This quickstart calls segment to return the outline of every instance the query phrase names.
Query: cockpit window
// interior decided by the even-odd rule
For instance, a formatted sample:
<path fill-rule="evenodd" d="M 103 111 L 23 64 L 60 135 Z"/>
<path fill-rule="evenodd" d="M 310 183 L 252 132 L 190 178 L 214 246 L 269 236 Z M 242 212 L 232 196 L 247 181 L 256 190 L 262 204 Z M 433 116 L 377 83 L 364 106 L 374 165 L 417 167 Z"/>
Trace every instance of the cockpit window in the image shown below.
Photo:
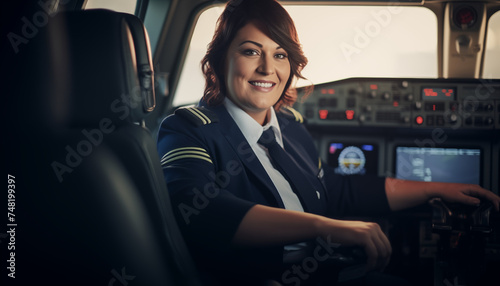
<path fill-rule="evenodd" d="M 496 78 L 500 78 L 500 10 L 490 17 L 487 28 L 487 34 L 485 54 L 484 58 L 483 73 L 482 77 L 491 79 Z"/>
<path fill-rule="evenodd" d="M 126 12 L 124 13 L 134 14 L 137 2 L 137 0 L 87 0 L 87 3 L 85 9 L 92 9 L 101 8 L 108 9 L 120 12 Z"/>
<path fill-rule="evenodd" d="M 297 82 L 298 86 L 322 83 L 352 77 L 405 77 L 434 78 L 438 77 L 437 56 L 437 18 L 431 10 L 421 7 L 405 7 L 392 5 L 382 6 L 317 6 L 285 5 L 296 25 L 303 48 L 309 62 L 302 74 L 309 80 Z M 200 62 L 212 37 L 218 16 L 222 13 L 223 7 L 217 6 L 205 10 L 198 19 L 189 48 L 173 103 L 175 106 L 197 102 L 203 93 L 204 81 L 200 67 Z"/>

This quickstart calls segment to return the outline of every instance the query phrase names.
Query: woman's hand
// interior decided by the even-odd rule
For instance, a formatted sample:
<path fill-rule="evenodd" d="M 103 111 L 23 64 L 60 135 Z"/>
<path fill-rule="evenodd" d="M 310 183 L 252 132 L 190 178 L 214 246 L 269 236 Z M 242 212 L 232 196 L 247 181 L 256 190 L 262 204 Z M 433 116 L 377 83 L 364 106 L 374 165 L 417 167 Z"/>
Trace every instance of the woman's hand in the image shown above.
<path fill-rule="evenodd" d="M 449 183 L 430 183 L 428 190 L 430 196 L 435 197 L 439 197 L 448 202 L 453 203 L 460 203 L 468 205 L 479 205 L 482 200 L 487 200 L 491 202 L 497 211 L 499 211 L 500 201 L 500 197 L 490 191 L 483 188 L 478 185 L 469 184 Z"/>
<path fill-rule="evenodd" d="M 313 214 L 276 208 L 260 205 L 256 205 L 248 211 L 233 239 L 233 244 L 240 246 L 254 246 L 287 245 L 315 239 L 319 237 L 333 243 L 338 243 L 344 246 L 358 246 L 364 249 L 367 256 L 367 270 L 383 270 L 388 264 L 392 251 L 391 246 L 387 237 L 383 232 L 378 224 L 370 222 L 337 220 Z"/>
<path fill-rule="evenodd" d="M 496 210 L 499 211 L 500 197 L 492 192 L 477 185 L 470 184 L 452 183 L 430 182 L 411 181 L 391 178 L 386 178 L 385 188 L 389 204 L 392 210 L 399 210 L 415 206 L 423 203 L 434 197 L 439 197 L 448 202 L 455 203 L 460 203 L 468 205 L 478 205 L 481 200 L 490 200 Z"/>
<path fill-rule="evenodd" d="M 359 246 L 363 248 L 367 256 L 367 270 L 383 270 L 389 262 L 392 251 L 392 248 L 387 237 L 383 232 L 378 224 L 370 222 L 336 220 L 325 218 L 324 222 L 319 227 L 322 236 L 333 242 L 339 243 L 343 246 Z"/>

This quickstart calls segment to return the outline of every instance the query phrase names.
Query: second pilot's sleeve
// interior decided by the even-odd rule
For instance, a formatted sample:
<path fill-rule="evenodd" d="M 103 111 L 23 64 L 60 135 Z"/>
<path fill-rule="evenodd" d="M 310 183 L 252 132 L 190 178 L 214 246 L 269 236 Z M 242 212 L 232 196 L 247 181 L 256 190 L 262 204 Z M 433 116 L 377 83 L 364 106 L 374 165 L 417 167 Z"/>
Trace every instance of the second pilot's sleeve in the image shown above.
<path fill-rule="evenodd" d="M 390 209 L 385 190 L 385 177 L 370 175 L 340 175 L 335 173 L 332 167 L 326 165 L 323 169 L 324 173 L 324 182 L 328 191 L 328 216 L 339 218 L 347 216 L 368 216 L 389 213 Z"/>

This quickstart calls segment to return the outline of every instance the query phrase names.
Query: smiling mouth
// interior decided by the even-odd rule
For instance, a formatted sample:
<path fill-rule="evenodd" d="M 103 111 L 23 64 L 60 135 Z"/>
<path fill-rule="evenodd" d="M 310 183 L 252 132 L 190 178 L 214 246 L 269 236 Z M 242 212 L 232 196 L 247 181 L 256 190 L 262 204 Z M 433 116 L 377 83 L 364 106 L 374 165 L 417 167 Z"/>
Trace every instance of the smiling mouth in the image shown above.
<path fill-rule="evenodd" d="M 274 83 L 268 82 L 264 82 L 250 81 L 249 83 L 254 86 L 259 87 L 266 88 L 270 88 L 274 86 L 276 84 Z"/>

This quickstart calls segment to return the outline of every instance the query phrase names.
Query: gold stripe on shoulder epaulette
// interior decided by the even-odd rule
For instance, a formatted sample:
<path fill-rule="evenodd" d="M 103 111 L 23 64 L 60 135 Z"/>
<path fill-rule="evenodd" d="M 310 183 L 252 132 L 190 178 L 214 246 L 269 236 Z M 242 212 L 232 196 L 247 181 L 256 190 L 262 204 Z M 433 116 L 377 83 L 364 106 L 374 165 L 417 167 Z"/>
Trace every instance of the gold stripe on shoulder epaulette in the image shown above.
<path fill-rule="evenodd" d="M 175 113 L 187 119 L 193 123 L 197 126 L 205 125 L 210 124 L 216 122 L 218 122 L 218 118 L 216 114 L 203 107 L 184 107 L 176 110 Z"/>
<path fill-rule="evenodd" d="M 287 106 L 285 108 L 292 114 L 296 121 L 302 123 L 304 122 L 304 118 L 303 117 L 298 111 L 291 107 Z"/>
<path fill-rule="evenodd" d="M 170 151 L 163 155 L 161 159 L 161 165 L 163 166 L 173 162 L 180 159 L 200 159 L 208 162 L 213 164 L 213 163 L 209 155 L 205 149 L 198 147 L 182 147 Z"/>
<path fill-rule="evenodd" d="M 318 169 L 319 171 L 317 176 L 320 180 L 321 179 L 324 177 L 324 171 L 322 167 L 322 163 L 321 158 L 319 158 Z"/>

